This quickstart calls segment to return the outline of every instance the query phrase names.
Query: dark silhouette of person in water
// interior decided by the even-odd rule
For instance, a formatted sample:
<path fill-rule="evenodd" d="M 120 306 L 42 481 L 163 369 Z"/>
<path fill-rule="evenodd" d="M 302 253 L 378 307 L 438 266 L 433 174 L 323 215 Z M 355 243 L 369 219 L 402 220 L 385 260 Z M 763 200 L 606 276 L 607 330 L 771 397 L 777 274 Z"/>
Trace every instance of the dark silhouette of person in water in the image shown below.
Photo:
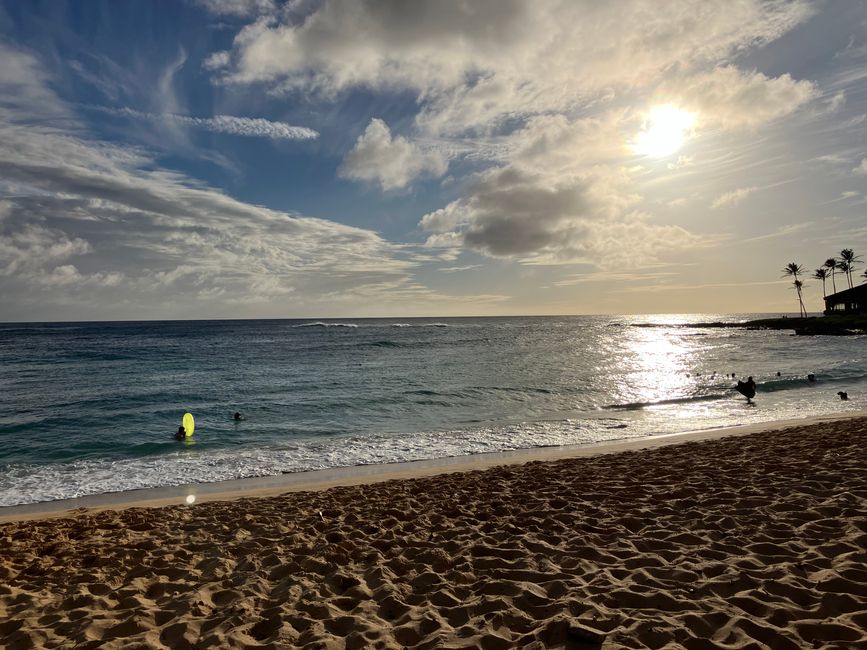
<path fill-rule="evenodd" d="M 736 388 L 736 390 L 746 397 L 748 405 L 752 403 L 752 398 L 755 397 L 756 391 L 756 384 L 752 376 L 749 376 L 746 382 L 738 381 Z"/>
<path fill-rule="evenodd" d="M 837 394 L 843 402 L 844 401 L 848 401 L 848 393 L 843 391 L 839 391 Z"/>
<path fill-rule="evenodd" d="M 242 419 L 241 415 L 239 412 L 235 412 L 233 416 L 234 421 L 238 421 Z"/>
<path fill-rule="evenodd" d="M 177 432 L 175 434 L 175 439 L 179 441 L 183 441 L 186 437 L 186 433 L 185 429 L 183 425 L 179 425 Z"/>

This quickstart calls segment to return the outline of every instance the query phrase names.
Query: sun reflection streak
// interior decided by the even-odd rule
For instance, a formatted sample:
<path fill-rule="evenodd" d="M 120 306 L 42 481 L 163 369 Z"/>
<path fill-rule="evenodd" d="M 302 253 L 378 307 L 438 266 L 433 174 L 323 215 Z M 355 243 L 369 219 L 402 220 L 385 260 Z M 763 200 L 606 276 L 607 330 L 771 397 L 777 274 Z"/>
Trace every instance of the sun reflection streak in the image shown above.
<path fill-rule="evenodd" d="M 653 404 L 674 399 L 686 398 L 692 395 L 696 386 L 695 379 L 689 374 L 696 362 L 696 351 L 685 345 L 680 336 L 666 328 L 656 327 L 648 328 L 634 328 L 632 340 L 627 342 L 628 371 L 621 389 L 622 393 L 635 403 Z"/>

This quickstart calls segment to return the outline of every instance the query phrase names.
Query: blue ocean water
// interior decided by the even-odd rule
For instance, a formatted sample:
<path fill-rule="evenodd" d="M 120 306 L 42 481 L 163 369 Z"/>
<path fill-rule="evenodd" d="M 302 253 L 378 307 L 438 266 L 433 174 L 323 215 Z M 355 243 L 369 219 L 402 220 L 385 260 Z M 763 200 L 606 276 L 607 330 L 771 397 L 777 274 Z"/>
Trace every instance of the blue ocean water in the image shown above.
<path fill-rule="evenodd" d="M 709 315 L 533 317 L 434 319 L 276 320 L 18 324 L 0 324 L 0 506 L 141 488 L 267 475 L 333 467 L 445 457 L 543 446 L 590 443 L 862 409 L 867 405 L 867 348 L 864 337 L 796 337 L 789 332 L 689 327 L 696 323 L 720 320 L 739 321 L 756 315 Z M 756 404 L 750 407 L 733 389 L 732 373 L 758 381 Z M 193 441 L 175 442 L 173 435 L 185 410 L 195 414 L 197 425 Z M 842 403 L 835 394 L 847 390 L 852 400 Z M 244 420 L 233 421 L 234 411 L 242 412 Z"/>

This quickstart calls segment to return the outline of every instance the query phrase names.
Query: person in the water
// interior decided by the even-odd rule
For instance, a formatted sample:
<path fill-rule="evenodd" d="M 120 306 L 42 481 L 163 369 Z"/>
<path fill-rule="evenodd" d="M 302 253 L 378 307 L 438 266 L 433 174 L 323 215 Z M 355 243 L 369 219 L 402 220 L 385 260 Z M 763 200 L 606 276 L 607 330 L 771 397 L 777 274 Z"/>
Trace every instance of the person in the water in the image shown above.
<path fill-rule="evenodd" d="M 749 376 L 746 382 L 738 381 L 736 388 L 736 390 L 747 398 L 747 403 L 752 405 L 752 398 L 755 397 L 756 391 L 756 384 L 752 376 Z"/>
<path fill-rule="evenodd" d="M 234 421 L 238 421 L 242 419 L 241 415 L 239 412 L 235 412 L 233 416 Z"/>
<path fill-rule="evenodd" d="M 185 429 L 183 425 L 179 425 L 177 432 L 175 434 L 175 439 L 179 441 L 183 441 L 186 437 L 186 433 Z"/>

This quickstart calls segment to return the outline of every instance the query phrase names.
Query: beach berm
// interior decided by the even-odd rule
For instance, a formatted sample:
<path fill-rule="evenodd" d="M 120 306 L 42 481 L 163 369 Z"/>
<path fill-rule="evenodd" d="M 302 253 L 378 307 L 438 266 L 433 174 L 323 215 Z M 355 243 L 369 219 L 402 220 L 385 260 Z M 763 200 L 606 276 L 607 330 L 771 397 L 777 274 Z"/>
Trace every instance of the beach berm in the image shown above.
<path fill-rule="evenodd" d="M 171 507 L 74 512 L 62 517 L 13 521 L 0 525 L 0 647 L 151 648 L 229 647 L 234 648 L 867 648 L 867 418 L 854 418 L 657 448 L 287 494 Z"/>

